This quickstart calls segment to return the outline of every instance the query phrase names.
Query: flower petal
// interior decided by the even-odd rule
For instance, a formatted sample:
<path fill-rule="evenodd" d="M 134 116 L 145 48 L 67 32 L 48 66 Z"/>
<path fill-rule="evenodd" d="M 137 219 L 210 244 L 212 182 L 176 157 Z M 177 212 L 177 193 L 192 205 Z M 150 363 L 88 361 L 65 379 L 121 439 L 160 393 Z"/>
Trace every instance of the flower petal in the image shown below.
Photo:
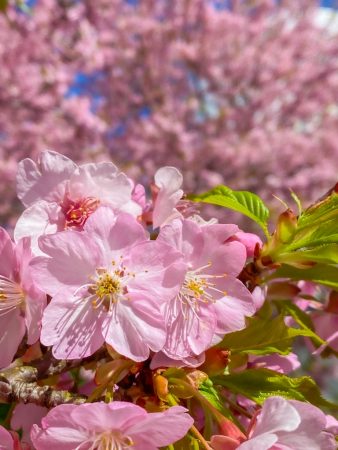
<path fill-rule="evenodd" d="M 53 151 L 45 151 L 40 154 L 37 164 L 29 158 L 24 159 L 18 164 L 17 181 L 17 192 L 19 198 L 26 207 L 40 200 L 45 200 L 49 202 L 62 201 L 65 192 L 66 182 L 77 167 L 75 163 L 65 156 Z"/>
<path fill-rule="evenodd" d="M 101 330 L 105 315 L 100 309 L 93 308 L 90 300 L 79 297 L 75 298 L 67 291 L 60 291 L 52 300 L 45 310 L 43 315 L 41 337 L 41 342 L 47 346 L 53 345 L 53 355 L 59 359 L 72 359 L 83 358 L 91 355 L 100 348 L 104 341 Z"/>
<path fill-rule="evenodd" d="M 19 307 L 5 314 L 0 315 L 0 331 L 1 329 L 0 338 L 0 368 L 3 368 L 9 366 L 13 360 L 13 359 L 24 336 L 25 332 L 25 327 L 24 320 L 21 316 Z"/>
<path fill-rule="evenodd" d="M 70 230 L 52 235 L 41 236 L 39 239 L 39 244 L 42 251 L 50 257 L 37 257 L 33 259 L 30 265 L 32 270 L 32 275 L 36 284 L 43 290 L 49 294 L 54 295 L 61 289 L 67 287 L 73 291 L 84 284 L 88 283 L 96 268 L 99 267 L 102 259 L 99 249 L 93 240 L 89 236 L 84 233 Z"/>

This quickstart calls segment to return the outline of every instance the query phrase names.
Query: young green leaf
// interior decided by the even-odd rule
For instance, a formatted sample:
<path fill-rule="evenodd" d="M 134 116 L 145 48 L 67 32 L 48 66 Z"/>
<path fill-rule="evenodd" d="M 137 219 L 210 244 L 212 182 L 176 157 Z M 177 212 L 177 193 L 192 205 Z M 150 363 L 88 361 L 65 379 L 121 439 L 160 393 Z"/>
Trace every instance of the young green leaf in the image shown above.
<path fill-rule="evenodd" d="M 318 224 L 326 222 L 334 218 L 337 219 L 338 217 L 338 183 L 324 198 L 312 205 L 303 212 L 299 218 L 298 223 L 298 229 L 300 230 L 309 226 L 311 227 L 314 223 Z"/>
<path fill-rule="evenodd" d="M 274 353 L 287 354 L 291 351 L 291 347 L 293 339 L 298 336 L 311 336 L 314 334 L 312 330 L 303 328 L 303 329 L 290 328 L 285 325 L 284 321 L 284 317 L 281 315 L 273 319 L 264 319 L 257 317 L 247 319 L 248 324 L 245 329 L 225 335 L 221 343 L 217 345 L 218 348 L 231 350 L 231 354 L 241 353 L 245 353 L 257 355 L 262 355 Z"/>
<path fill-rule="evenodd" d="M 243 214 L 255 221 L 263 230 L 267 237 L 269 235 L 267 224 L 269 216 L 269 210 L 262 200 L 257 195 L 247 191 L 235 191 L 226 186 L 221 185 L 203 194 L 189 196 L 190 200 L 217 205 L 234 210 Z"/>
<path fill-rule="evenodd" d="M 227 388 L 232 392 L 243 395 L 261 405 L 268 397 L 275 396 L 281 396 L 289 399 L 293 399 L 303 401 L 307 401 L 319 407 L 325 407 L 338 412 L 338 405 L 330 402 L 323 398 L 318 387 L 313 379 L 307 376 L 296 378 L 291 378 L 284 374 L 267 369 L 249 369 L 243 372 L 235 373 L 228 375 L 221 375 L 211 378 L 215 385 L 220 385 Z"/>
<path fill-rule="evenodd" d="M 305 280 L 310 281 L 327 286 L 333 289 L 338 290 L 338 267 L 324 264 L 317 263 L 315 266 L 305 269 L 300 269 L 286 265 L 283 265 L 272 274 L 271 278 L 288 278 L 292 280 Z"/>
<path fill-rule="evenodd" d="M 313 324 L 310 316 L 303 311 L 296 305 L 292 301 L 288 300 L 283 300 L 281 301 L 275 301 L 275 303 L 283 315 L 284 316 L 290 316 L 294 319 L 296 323 L 300 325 L 302 329 L 308 331 L 308 337 L 313 341 L 314 345 L 318 347 L 326 343 L 315 333 Z"/>
<path fill-rule="evenodd" d="M 298 251 L 286 253 L 280 253 L 278 256 L 278 262 L 285 263 L 290 265 L 302 263 L 306 264 L 308 262 L 332 264 L 338 264 L 338 244 L 324 244 L 311 249 L 300 250 Z"/>

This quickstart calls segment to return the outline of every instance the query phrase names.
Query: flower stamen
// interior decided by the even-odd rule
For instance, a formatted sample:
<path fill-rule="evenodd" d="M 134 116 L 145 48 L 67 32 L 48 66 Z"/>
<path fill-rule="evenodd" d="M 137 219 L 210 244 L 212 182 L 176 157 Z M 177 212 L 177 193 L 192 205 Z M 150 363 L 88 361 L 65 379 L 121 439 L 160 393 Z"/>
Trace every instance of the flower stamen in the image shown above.
<path fill-rule="evenodd" d="M 25 296 L 24 293 L 19 285 L 5 276 L 0 275 L 0 316 L 8 313 L 16 308 L 21 306 L 24 301 Z"/>

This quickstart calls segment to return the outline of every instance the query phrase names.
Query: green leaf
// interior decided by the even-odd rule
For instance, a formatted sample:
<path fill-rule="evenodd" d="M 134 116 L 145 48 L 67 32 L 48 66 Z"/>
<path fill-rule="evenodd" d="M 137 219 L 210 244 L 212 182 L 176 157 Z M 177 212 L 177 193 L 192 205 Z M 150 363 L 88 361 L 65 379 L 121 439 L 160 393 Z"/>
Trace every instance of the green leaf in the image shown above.
<path fill-rule="evenodd" d="M 338 264 L 338 244 L 326 244 L 318 246 L 312 249 L 300 250 L 295 252 L 285 253 L 280 253 L 278 256 L 278 262 L 286 263 L 292 265 L 293 262 L 298 263 L 301 261 L 307 262 L 309 261 L 322 263 L 333 264 Z"/>
<path fill-rule="evenodd" d="M 234 419 L 230 411 L 224 407 L 224 400 L 219 393 L 215 388 L 212 383 L 211 380 L 208 380 L 208 383 L 204 383 L 199 387 L 199 391 L 201 395 L 207 399 L 218 411 L 220 411 L 223 416 L 230 419 Z"/>
<path fill-rule="evenodd" d="M 266 399 L 272 396 L 281 396 L 288 399 L 293 399 L 303 401 L 307 401 L 319 407 L 325 407 L 333 410 L 338 411 L 338 405 L 332 403 L 323 398 L 318 387 L 313 379 L 307 376 L 296 378 L 291 378 L 284 374 L 267 369 L 249 369 L 243 372 L 217 376 L 212 378 L 215 385 L 220 385 L 227 388 L 232 392 L 243 395 L 261 405 Z"/>
<path fill-rule="evenodd" d="M 312 322 L 311 317 L 303 311 L 296 305 L 292 301 L 288 300 L 283 300 L 281 301 L 274 301 L 278 308 L 284 316 L 291 316 L 303 329 L 308 331 L 308 335 L 316 346 L 320 346 L 326 343 L 314 332 L 314 326 Z"/>
<path fill-rule="evenodd" d="M 280 311 L 285 315 L 289 315 L 293 317 L 296 322 L 304 328 L 314 331 L 314 326 L 310 316 L 302 310 L 290 300 L 283 300 L 279 301 L 275 301 L 275 303 L 278 307 L 279 311 Z"/>
<path fill-rule="evenodd" d="M 303 213 L 299 218 L 298 223 L 298 229 L 307 228 L 305 227 L 311 226 L 315 223 L 317 224 L 326 222 L 334 218 L 338 218 L 338 195 L 336 191 L 337 185 L 327 194 L 327 196 L 313 205 L 306 209 Z"/>
<path fill-rule="evenodd" d="M 269 318 L 268 319 L 257 317 L 247 319 L 248 324 L 245 329 L 235 332 L 227 334 L 223 339 L 221 343 L 216 346 L 219 348 L 226 349 L 230 349 L 232 353 L 247 353 L 257 355 L 262 355 L 274 353 L 287 354 L 291 351 L 292 340 L 298 336 L 311 336 L 315 333 L 309 329 L 299 329 L 287 327 L 284 322 L 284 317 L 281 315 L 273 319 Z"/>
<path fill-rule="evenodd" d="M 291 190 L 290 193 L 291 196 L 295 203 L 296 203 L 298 210 L 299 215 L 303 214 L 302 213 L 303 208 L 301 202 L 301 201 L 297 195 L 296 194 L 296 193 Z"/>
<path fill-rule="evenodd" d="M 4 425 L 4 423 L 5 421 L 11 406 L 10 404 L 0 404 L 0 425 Z"/>
<path fill-rule="evenodd" d="M 296 235 L 294 237 L 291 244 L 290 244 L 285 247 L 288 251 L 293 250 L 304 248 L 312 248 L 320 245 L 332 243 L 333 244 L 338 244 L 337 218 L 333 218 L 323 224 L 318 225 L 313 222 L 313 226 L 306 229 L 300 230 L 297 229 Z"/>
<path fill-rule="evenodd" d="M 189 199 L 194 201 L 212 204 L 222 206 L 241 213 L 255 221 L 263 230 L 267 237 L 269 235 L 267 225 L 267 221 L 269 217 L 269 210 L 262 200 L 256 195 L 247 191 L 235 191 L 226 186 L 221 185 L 203 194 L 189 196 Z"/>
<path fill-rule="evenodd" d="M 338 267 L 318 263 L 313 267 L 304 269 L 300 269 L 286 265 L 283 265 L 278 269 L 274 272 L 271 278 L 288 278 L 294 280 L 303 280 L 312 281 L 316 283 L 331 287 L 333 289 L 338 290 Z"/>

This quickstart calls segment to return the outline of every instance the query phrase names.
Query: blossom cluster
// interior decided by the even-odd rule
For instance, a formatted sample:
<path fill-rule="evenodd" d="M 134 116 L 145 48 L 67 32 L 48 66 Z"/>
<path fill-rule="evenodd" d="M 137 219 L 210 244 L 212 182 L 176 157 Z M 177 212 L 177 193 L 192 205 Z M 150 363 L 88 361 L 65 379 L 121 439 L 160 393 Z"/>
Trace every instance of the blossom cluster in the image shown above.
<path fill-rule="evenodd" d="M 19 163 L 17 175 L 17 193 L 25 208 L 14 229 L 14 242 L 4 228 L 0 229 L 0 367 L 7 374 L 12 395 L 34 407 L 29 415 L 19 402 L 10 421 L 12 430 L 23 429 L 22 442 L 16 433 L 0 426 L 0 449 L 73 450 L 154 450 L 182 440 L 185 449 L 191 439 L 208 449 L 220 450 L 311 449 L 333 450 L 337 423 L 314 405 L 271 395 L 260 410 L 251 400 L 238 398 L 237 417 L 233 422 L 216 411 L 218 426 L 212 428 L 208 443 L 201 434 L 208 416 L 200 408 L 178 400 L 200 395 L 198 389 L 217 367 L 217 357 L 227 357 L 217 346 L 226 336 L 247 329 L 249 319 L 263 306 L 266 290 L 243 281 L 246 265 L 264 248 L 259 236 L 241 231 L 237 225 L 204 220 L 182 190 L 183 177 L 176 168 L 167 166 L 159 169 L 150 188 L 135 183 L 111 162 L 76 164 L 65 156 L 52 151 L 43 151 L 36 162 L 26 158 Z M 288 372 L 298 364 L 297 357 L 292 354 L 283 360 L 292 365 L 289 371 L 278 356 L 252 357 L 247 367 L 277 367 L 277 372 Z M 43 381 L 54 384 L 54 395 L 43 389 Z M 77 383 L 71 375 L 72 368 L 78 368 Z M 26 374 L 26 362 L 34 366 Z M 40 383 L 34 383 L 41 374 Z"/>
<path fill-rule="evenodd" d="M 168 163 L 177 167 L 185 174 L 185 188 L 190 191 L 202 190 L 224 181 L 234 188 L 252 190 L 270 199 L 272 193 L 282 197 L 292 188 L 309 201 L 336 178 L 335 162 L 337 158 L 336 132 L 337 126 L 337 39 L 331 35 L 327 27 L 321 28 L 315 24 L 319 0 L 264 0 L 246 1 L 172 0 L 169 6 L 166 2 L 111 0 L 56 1 L 52 0 L 26 1 L 8 0 L 5 14 L 0 13 L 0 155 L 1 193 L 3 200 L 0 211 L 1 217 L 16 216 L 20 206 L 11 207 L 15 194 L 13 187 L 18 160 L 29 156 L 35 158 L 45 147 L 56 148 L 76 161 L 114 159 L 135 179 L 150 179 L 158 166 Z M 218 3 L 232 6 L 232 10 L 216 7 Z M 132 166 L 125 161 L 136 161 Z"/>

